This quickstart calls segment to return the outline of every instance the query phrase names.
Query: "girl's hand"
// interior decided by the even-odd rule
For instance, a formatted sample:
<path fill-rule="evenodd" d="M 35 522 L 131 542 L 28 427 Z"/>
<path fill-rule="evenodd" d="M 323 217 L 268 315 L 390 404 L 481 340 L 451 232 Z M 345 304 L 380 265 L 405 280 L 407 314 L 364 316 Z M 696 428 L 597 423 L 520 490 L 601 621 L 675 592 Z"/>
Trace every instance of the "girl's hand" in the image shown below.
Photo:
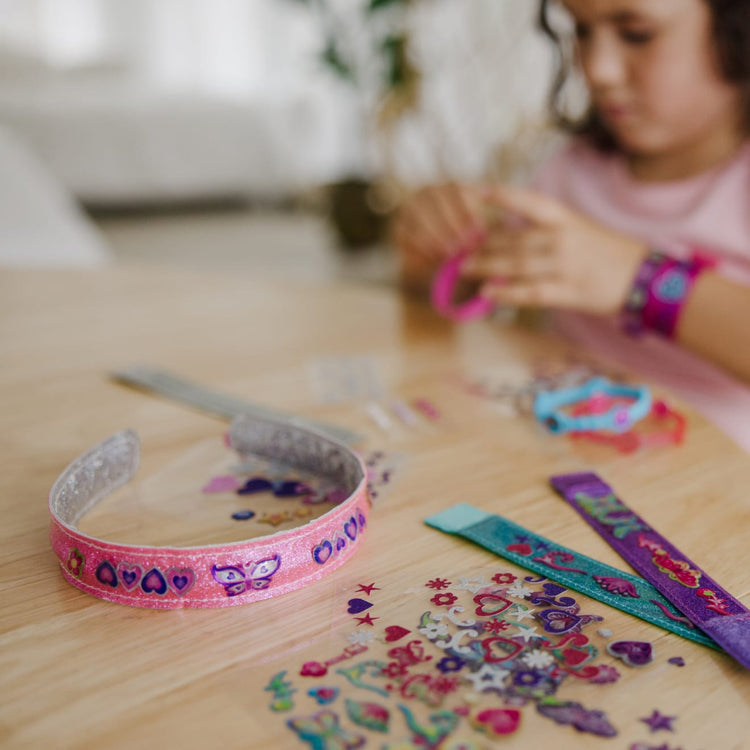
<path fill-rule="evenodd" d="M 481 243 L 486 236 L 486 228 L 482 213 L 485 202 L 482 197 L 482 192 L 477 188 L 453 183 L 422 188 L 405 200 L 398 212 L 392 227 L 392 239 L 406 265 L 434 266 L 446 258 L 459 252 L 473 249 Z"/>
<path fill-rule="evenodd" d="M 553 199 L 533 191 L 503 187 L 484 190 L 485 201 L 502 209 L 514 218 L 492 232 L 485 242 L 464 264 L 465 276 L 485 280 L 480 293 L 501 305 L 566 308 L 599 315 L 612 315 L 622 308 L 639 266 L 649 251 L 646 244 L 596 223 Z"/>

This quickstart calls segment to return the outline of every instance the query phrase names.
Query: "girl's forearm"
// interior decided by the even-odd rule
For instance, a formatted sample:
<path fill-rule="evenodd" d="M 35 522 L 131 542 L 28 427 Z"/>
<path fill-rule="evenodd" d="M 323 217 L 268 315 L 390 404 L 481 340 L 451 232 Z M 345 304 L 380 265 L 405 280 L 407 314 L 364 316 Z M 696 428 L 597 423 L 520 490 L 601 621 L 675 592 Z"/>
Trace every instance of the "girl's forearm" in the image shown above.
<path fill-rule="evenodd" d="M 683 346 L 712 361 L 745 382 L 750 383 L 750 288 L 729 280 L 710 271 L 705 271 L 697 278 L 681 312 L 676 331 L 676 340 Z"/>

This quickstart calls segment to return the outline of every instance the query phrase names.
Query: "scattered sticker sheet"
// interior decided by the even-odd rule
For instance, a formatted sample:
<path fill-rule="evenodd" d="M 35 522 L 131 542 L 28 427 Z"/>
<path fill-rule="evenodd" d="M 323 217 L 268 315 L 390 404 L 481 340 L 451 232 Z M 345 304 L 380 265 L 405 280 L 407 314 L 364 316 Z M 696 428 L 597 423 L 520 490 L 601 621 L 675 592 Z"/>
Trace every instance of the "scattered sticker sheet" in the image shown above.
<path fill-rule="evenodd" d="M 592 691 L 583 691 L 588 698 L 580 701 L 577 686 L 589 683 L 614 691 L 623 670 L 648 668 L 658 657 L 651 643 L 616 637 L 612 631 L 600 626 L 604 616 L 587 608 L 597 605 L 547 578 L 496 567 L 474 576 L 437 575 L 400 594 L 411 598 L 409 610 L 421 613 L 401 622 L 386 615 L 394 608 L 378 606 L 389 590 L 383 582 L 364 581 L 351 585 L 340 598 L 340 608 L 349 625 L 341 628 L 341 641 L 316 650 L 316 656 L 269 675 L 265 702 L 302 744 L 317 750 L 375 747 L 396 750 L 429 748 L 451 750 L 492 747 L 504 737 L 526 731 L 531 742 L 536 722 L 553 721 L 561 730 L 561 746 L 570 746 L 580 732 L 602 738 L 614 738 L 622 731 L 599 706 L 589 704 Z M 648 706 L 632 719 L 632 729 L 643 733 L 644 741 L 630 746 L 638 750 L 652 747 L 648 735 L 661 730 L 674 731 L 680 719 L 657 706 Z"/>

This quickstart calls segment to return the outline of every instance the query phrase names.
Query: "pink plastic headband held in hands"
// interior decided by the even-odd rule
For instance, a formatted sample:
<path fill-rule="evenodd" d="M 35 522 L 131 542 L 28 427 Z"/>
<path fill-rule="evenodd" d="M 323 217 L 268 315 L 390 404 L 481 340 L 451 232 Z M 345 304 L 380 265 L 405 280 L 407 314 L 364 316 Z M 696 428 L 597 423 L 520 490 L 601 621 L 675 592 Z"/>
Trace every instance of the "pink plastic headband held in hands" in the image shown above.
<path fill-rule="evenodd" d="M 132 606 L 163 609 L 221 607 L 247 603 L 299 589 L 335 570 L 355 553 L 366 527 L 370 504 L 366 487 L 366 470 L 355 453 L 329 437 L 284 422 L 240 415 L 232 423 L 229 434 L 230 446 L 241 455 L 259 455 L 324 475 L 342 488 L 348 497 L 333 509 L 301 527 L 242 542 L 191 547 L 157 547 L 112 543 L 79 532 L 76 524 L 89 510 L 135 475 L 139 460 L 139 438 L 132 430 L 118 432 L 72 462 L 54 483 L 49 496 L 51 545 L 60 562 L 63 575 L 74 587 L 99 598 Z"/>
<path fill-rule="evenodd" d="M 481 296 L 476 296 L 461 304 L 454 304 L 454 298 L 455 288 L 458 282 L 462 265 L 470 253 L 465 251 L 451 257 L 440 267 L 433 280 L 431 288 L 431 302 L 436 311 L 445 317 L 456 322 L 463 322 L 488 315 L 494 309 L 494 303 L 490 300 Z"/>

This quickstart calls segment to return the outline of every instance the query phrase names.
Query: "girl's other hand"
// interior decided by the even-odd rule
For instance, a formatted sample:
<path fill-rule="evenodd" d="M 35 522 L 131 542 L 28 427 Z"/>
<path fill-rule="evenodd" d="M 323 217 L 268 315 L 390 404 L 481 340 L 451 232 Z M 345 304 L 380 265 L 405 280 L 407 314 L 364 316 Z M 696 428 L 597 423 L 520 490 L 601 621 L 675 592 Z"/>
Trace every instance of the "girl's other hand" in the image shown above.
<path fill-rule="evenodd" d="M 484 198 L 489 204 L 506 212 L 514 219 L 494 229 L 481 247 L 463 264 L 466 277 L 485 280 L 480 293 L 501 305 L 536 307 L 566 308 L 599 315 L 612 315 L 622 308 L 638 269 L 649 249 L 645 243 L 595 223 L 556 200 L 533 191 L 507 187 L 485 189 Z"/>

